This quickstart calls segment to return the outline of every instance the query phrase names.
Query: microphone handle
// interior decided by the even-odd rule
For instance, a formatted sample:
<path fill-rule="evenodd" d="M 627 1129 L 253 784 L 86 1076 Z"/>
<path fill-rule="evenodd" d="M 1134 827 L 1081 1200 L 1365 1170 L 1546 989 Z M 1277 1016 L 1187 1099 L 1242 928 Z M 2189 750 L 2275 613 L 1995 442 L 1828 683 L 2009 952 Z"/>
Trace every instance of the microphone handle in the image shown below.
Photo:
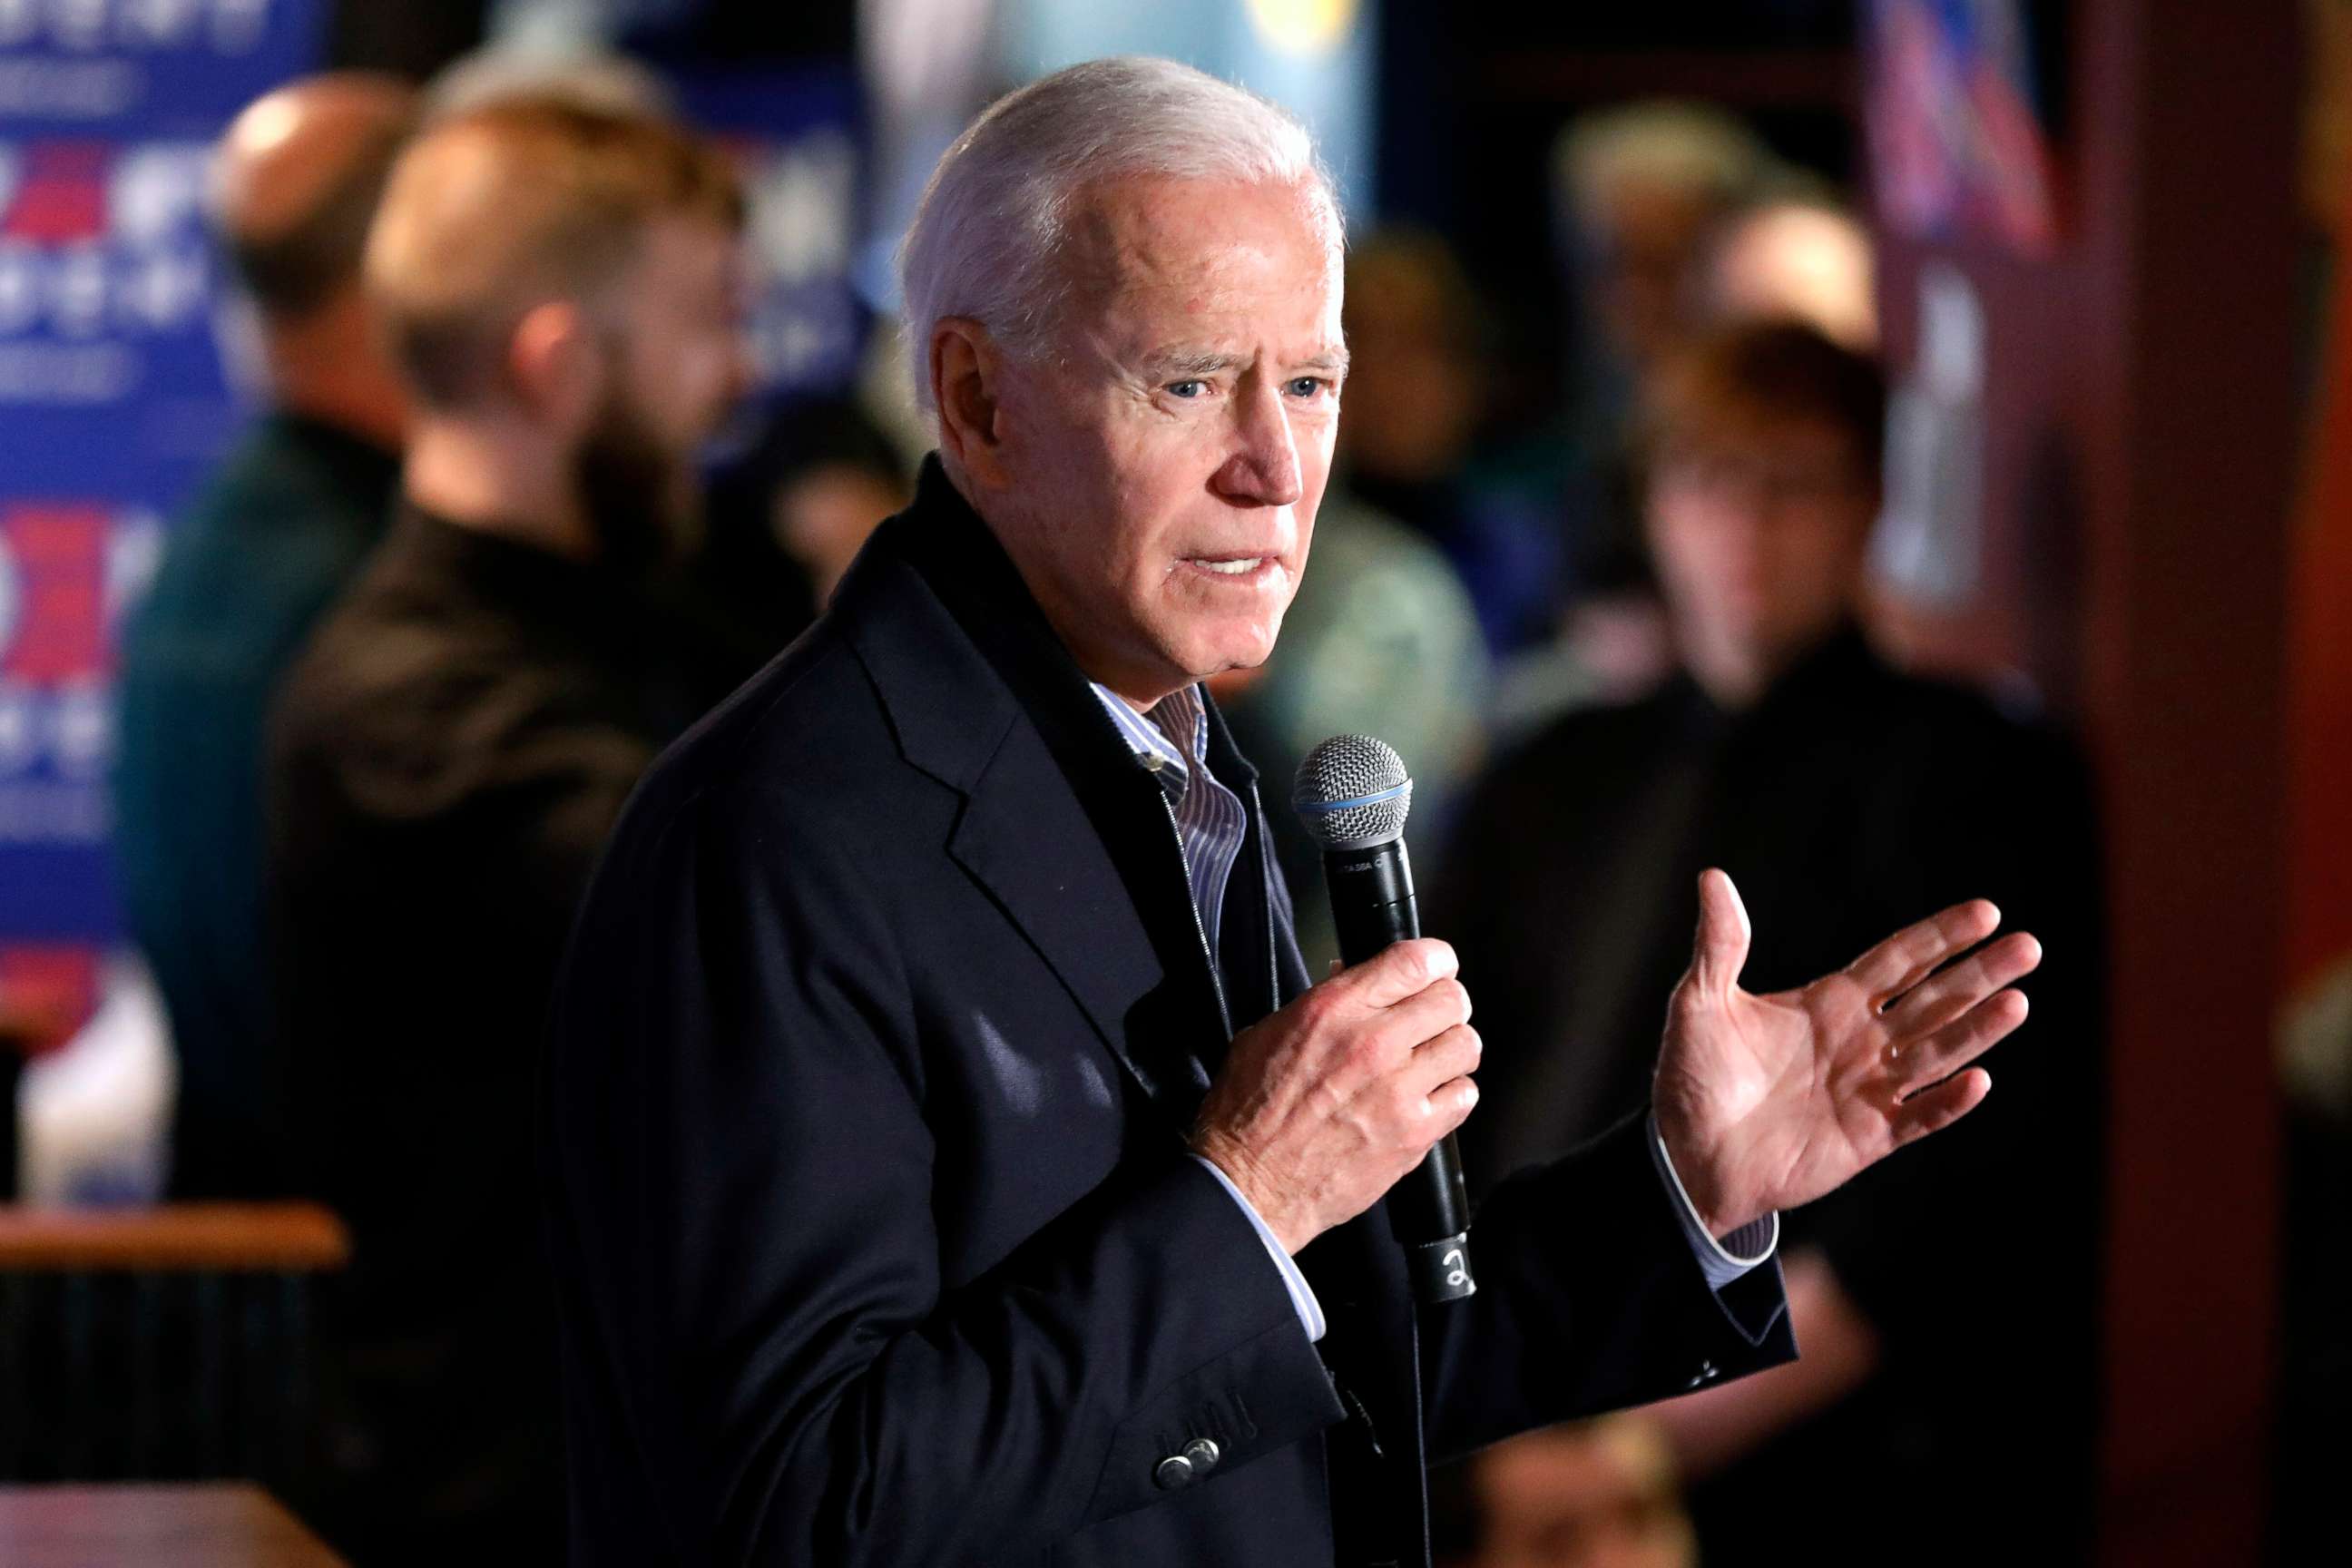
<path fill-rule="evenodd" d="M 1392 1230 L 1404 1249 L 1415 1300 L 1430 1304 L 1465 1298 L 1476 1290 L 1467 1241 L 1470 1215 L 1455 1139 L 1450 1132 L 1386 1195 Z M 1360 849 L 1325 851 L 1325 866 L 1342 962 L 1349 967 L 1364 962 L 1395 942 L 1421 935 L 1406 846 L 1401 837 Z"/>

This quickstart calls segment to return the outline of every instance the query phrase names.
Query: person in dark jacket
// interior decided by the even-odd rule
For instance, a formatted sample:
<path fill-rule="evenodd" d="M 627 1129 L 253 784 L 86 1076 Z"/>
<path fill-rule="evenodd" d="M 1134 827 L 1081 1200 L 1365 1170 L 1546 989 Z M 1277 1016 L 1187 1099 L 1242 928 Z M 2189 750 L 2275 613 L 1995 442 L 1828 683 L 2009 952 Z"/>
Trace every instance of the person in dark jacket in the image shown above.
<path fill-rule="evenodd" d="M 1445 943 L 1413 940 L 1310 988 L 1271 867 L 1260 787 L 1199 683 L 1266 657 L 1307 555 L 1342 381 L 1337 207 L 1302 129 L 1263 101 L 1179 65 L 1123 58 L 1069 68 L 1002 100 L 946 153 L 903 251 L 910 342 L 940 439 L 910 508 L 877 531 L 815 627 L 663 758 L 625 810 L 584 905 L 555 1005 L 542 1132 L 569 1410 L 573 1561 L 584 1563 L 1425 1564 L 1425 1464 L 1573 1413 L 1703 1387 L 1788 1356 L 1773 1217 L 1969 1110 L 1988 1087 L 1968 1061 L 2014 1026 L 2033 939 L 2013 934 L 1928 977 L 1992 930 L 1990 906 L 1965 902 L 1887 941 L 1791 1000 L 1753 997 L 1737 981 L 1750 935 L 1729 881 L 1707 876 L 1692 968 L 1673 992 L 1655 1102 L 1577 1154 L 1495 1190 L 1476 1217 L 1477 1292 L 1415 1313 L 1381 1195 L 1473 1108 L 1479 1040 Z"/>
<path fill-rule="evenodd" d="M 1641 700 L 1572 713 L 1505 757 L 1474 790 L 1432 902 L 1432 926 L 1453 936 L 1481 1005 L 1493 1111 L 1464 1134 L 1474 1186 L 1558 1156 L 1643 1103 L 1650 1094 L 1660 995 L 1679 973 L 1701 868 L 1728 870 L 1757 918 L 1749 975 L 1762 987 L 1796 986 L 1888 922 L 1979 892 L 2065 955 L 2032 981 L 2031 1035 L 1988 1058 L 2001 1089 L 1966 1134 L 1897 1158 L 1885 1172 L 1788 1216 L 1781 1240 L 1801 1363 L 1654 1412 L 1678 1453 L 1706 1562 L 1878 1562 L 1916 1515 L 1919 1477 L 1968 1473 L 1972 1506 L 1903 1548 L 1907 1562 L 1973 1562 L 2021 1538 L 2054 1561 L 2087 1552 L 2095 1415 L 2100 1028 L 2096 858 L 2086 783 L 2072 747 L 2050 724 L 1962 686 L 1899 672 L 1860 629 L 1866 544 L 1878 507 L 1885 387 L 1874 363 L 1806 326 L 1765 321 L 1717 329 L 1672 358 L 1650 393 L 1644 436 L 1648 535 L 1681 658 L 1681 673 Z M 1550 1437 L 1563 1467 L 1589 1458 Z"/>
<path fill-rule="evenodd" d="M 398 519 L 376 556 L 320 627 L 287 680 L 272 721 L 270 891 L 300 1192 L 331 1205 L 351 1226 L 354 1258 L 320 1310 L 328 1481 L 317 1517 L 334 1542 L 360 1561 L 552 1561 L 561 1554 L 561 1441 L 551 1310 L 530 1180 L 530 1085 L 552 979 L 580 893 L 623 801 L 655 752 L 696 716 L 692 648 L 662 586 L 689 537 L 696 453 L 740 392 L 743 374 L 735 301 L 741 205 L 731 171 L 717 151 L 665 122 L 521 97 L 438 121 L 400 160 L 370 243 L 367 276 L 417 398 Z"/>
<path fill-rule="evenodd" d="M 380 343 L 359 274 L 365 236 L 389 169 L 414 121 L 414 91 L 395 79 L 343 72 L 303 79 L 266 94 L 238 116 L 222 139 L 214 180 L 222 247 L 256 316 L 269 406 L 174 523 L 156 579 L 125 634 L 112 849 L 127 921 L 164 997 L 179 1065 L 168 1187 L 178 1197 L 275 1196 L 286 1180 L 282 1080 L 269 1051 L 271 996 L 263 926 L 264 721 L 278 681 L 314 624 L 383 534 L 394 498 L 407 397 Z"/>

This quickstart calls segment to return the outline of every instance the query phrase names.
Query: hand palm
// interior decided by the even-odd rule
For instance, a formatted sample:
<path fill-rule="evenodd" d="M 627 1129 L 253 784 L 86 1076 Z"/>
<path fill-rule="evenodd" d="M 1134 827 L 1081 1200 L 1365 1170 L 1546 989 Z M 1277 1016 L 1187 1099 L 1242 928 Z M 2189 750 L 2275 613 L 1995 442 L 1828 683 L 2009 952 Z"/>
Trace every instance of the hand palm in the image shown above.
<path fill-rule="evenodd" d="M 1892 937 L 1841 971 L 1798 989 L 1758 996 L 1736 984 L 1750 942 L 1747 920 L 1727 877 L 1712 870 L 1702 882 L 1702 920 L 1693 965 L 1675 992 L 1657 1077 L 1655 1100 L 1661 1134 L 1704 1220 L 1720 1236 L 1764 1214 L 1819 1198 L 1899 1146 L 1954 1121 L 1984 1098 L 1990 1077 L 1967 1064 L 2023 1021 L 2025 998 L 2006 986 L 2038 963 L 2041 950 L 2030 935 L 2013 934 L 1937 973 L 1946 961 L 1984 939 L 1998 924 L 1999 912 L 1984 901 L 1962 904 Z"/>

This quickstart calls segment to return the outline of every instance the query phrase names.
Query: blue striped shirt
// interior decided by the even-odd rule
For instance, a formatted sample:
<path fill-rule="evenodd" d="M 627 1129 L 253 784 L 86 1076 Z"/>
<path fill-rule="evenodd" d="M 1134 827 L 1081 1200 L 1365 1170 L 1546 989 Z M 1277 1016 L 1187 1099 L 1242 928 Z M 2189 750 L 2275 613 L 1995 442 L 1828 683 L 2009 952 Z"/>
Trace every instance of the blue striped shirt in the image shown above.
<path fill-rule="evenodd" d="M 1195 908 L 1213 958 L 1218 955 L 1221 918 L 1226 888 L 1247 835 L 1246 809 L 1236 794 L 1215 777 L 1207 764 L 1208 714 L 1200 689 L 1192 685 L 1165 698 L 1144 716 L 1098 683 L 1091 688 L 1133 752 L 1159 778 L 1175 819 Z"/>
<path fill-rule="evenodd" d="M 1247 813 L 1238 795 L 1214 776 L 1207 763 L 1207 706 L 1197 685 L 1166 697 L 1144 716 L 1097 682 L 1091 688 L 1132 752 L 1158 778 L 1174 817 L 1195 910 L 1214 963 L 1224 891 L 1247 836 Z M 1195 1154 L 1194 1158 L 1234 1200 L 1280 1273 L 1295 1310 L 1310 1342 L 1320 1341 L 1327 1328 L 1325 1314 L 1303 1274 L 1254 1206 L 1215 1163 Z"/>

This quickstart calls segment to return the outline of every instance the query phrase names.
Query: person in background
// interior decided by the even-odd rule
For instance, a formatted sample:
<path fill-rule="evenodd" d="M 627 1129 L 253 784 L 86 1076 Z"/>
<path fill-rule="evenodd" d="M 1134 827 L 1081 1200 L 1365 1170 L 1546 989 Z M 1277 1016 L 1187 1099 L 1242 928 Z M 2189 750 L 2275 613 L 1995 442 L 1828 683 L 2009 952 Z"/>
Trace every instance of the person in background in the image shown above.
<path fill-rule="evenodd" d="M 1875 353 L 1879 342 L 1873 241 L 1865 226 L 1844 205 L 1826 198 L 1782 196 L 1764 200 L 1726 219 L 1708 241 L 1699 279 L 1701 320 L 1709 323 L 1780 319 L 1804 321 L 1842 345 L 1863 353 Z"/>
<path fill-rule="evenodd" d="M 1790 176 L 1771 182 L 1782 190 L 1723 217 L 1701 242 L 1687 311 L 1690 331 L 1706 331 L 1741 321 L 1793 320 L 1808 322 L 1846 348 L 1873 353 L 1878 342 L 1872 242 L 1865 227 L 1844 207 L 1823 194 L 1797 195 Z M 1558 642 L 1512 660 L 1499 684 L 1488 722 L 1496 749 L 1511 748 L 1544 723 L 1576 706 L 1627 701 L 1646 692 L 1675 668 L 1672 643 L 1646 548 L 1637 531 L 1610 527 L 1597 531 L 1581 553 Z"/>
<path fill-rule="evenodd" d="M 1502 486 L 1482 483 L 1471 470 L 1472 448 L 1485 408 L 1481 310 L 1467 277 L 1442 238 L 1418 230 L 1392 228 L 1350 247 L 1346 263 L 1344 317 L 1352 362 L 1347 417 L 1339 427 L 1335 483 L 1338 495 L 1404 523 L 1435 545 L 1463 580 L 1490 651 L 1499 658 L 1549 635 L 1559 607 L 1565 554 L 1558 518 Z"/>
<path fill-rule="evenodd" d="M 304 1138 L 299 1189 L 337 1208 L 352 1230 L 354 1266 L 320 1308 L 329 1484 L 315 1510 L 330 1538 L 361 1561 L 417 1562 L 447 1550 L 498 1563 L 553 1562 L 561 1552 L 562 1452 L 550 1291 L 533 1219 L 529 1092 L 557 956 L 605 833 L 644 766 L 695 714 L 690 637 L 661 592 L 696 536 L 696 455 L 740 393 L 745 374 L 738 321 L 741 195 L 718 152 L 666 121 L 550 99 L 510 98 L 436 121 L 400 159 L 369 244 L 365 274 L 415 402 L 399 514 L 379 553 L 319 628 L 285 684 L 272 721 L 270 889 L 293 1122 Z"/>
<path fill-rule="evenodd" d="M 1708 1563 L 1878 1562 L 1894 1538 L 1910 1561 L 1981 1563 L 2028 1520 L 2036 1555 L 2074 1562 L 2087 1528 L 2095 1372 L 2092 1346 L 2098 1231 L 2096 870 L 2085 784 L 2072 750 L 2055 733 L 1966 690 L 1902 674 L 1880 660 L 1857 624 L 1867 540 L 1877 510 L 1884 384 L 1874 364 L 1803 325 L 1763 322 L 1727 326 L 1669 358 L 1654 386 L 1643 437 L 1648 535 L 1683 671 L 1646 698 L 1570 714 L 1505 759 L 1475 788 L 1433 894 L 1429 928 L 1454 940 L 1478 1004 L 1491 1115 L 1461 1140 L 1474 1187 L 1577 1144 L 1650 1093 L 1659 987 L 1670 984 L 1695 920 L 1699 869 L 1720 865 L 1747 893 L 1759 936 L 1748 971 L 1760 991 L 1796 984 L 1871 931 L 1976 888 L 2046 938 L 2054 963 L 2030 987 L 2035 1039 L 1989 1058 L 1995 1084 L 1979 1136 L 1897 1159 L 1880 1184 L 1846 1190 L 1785 1221 L 1787 1285 L 1801 1362 L 1652 1408 L 1693 1485 L 1690 1502 Z M 1970 1500 L 1925 1536 L 1916 1527 L 1920 1478 L 1966 1472 Z M 1489 1517 L 1496 1537 L 1522 1533 L 1519 1521 Z M 1522 1487 L 1472 1489 L 1489 1498 L 1533 1495 Z M 1593 1454 L 1569 1468 L 1589 1483 Z"/>
<path fill-rule="evenodd" d="M 270 1006 L 263 934 L 263 731 L 269 697 L 305 635 L 382 533 L 394 495 L 406 395 L 382 350 L 360 279 L 362 245 L 386 177 L 416 113 L 412 89 L 393 78 L 336 73 L 297 81 L 262 97 L 233 121 L 218 148 L 214 200 L 223 251 L 257 322 L 268 407 L 174 524 L 161 568 L 123 642 L 113 845 L 126 919 L 163 991 L 180 1061 L 169 1190 L 181 1196 L 231 1197 L 271 1194 L 284 1179 L 281 1085 L 267 1048 Z"/>
<path fill-rule="evenodd" d="M 908 465 L 878 426 L 852 403 L 824 399 L 802 406 L 787 428 L 778 430 L 775 477 L 769 515 L 770 525 L 782 548 L 809 574 L 819 606 L 829 603 L 839 582 L 877 526 L 912 500 L 913 486 Z"/>
<path fill-rule="evenodd" d="M 711 686 L 721 696 L 766 663 L 816 617 L 875 526 L 912 500 L 908 464 L 880 425 L 852 398 L 818 396 L 793 400 L 772 411 L 749 450 L 713 484 L 707 538 L 692 566 L 692 601 L 709 626 L 725 667 L 712 671 Z"/>
<path fill-rule="evenodd" d="M 1568 252 L 1583 337 L 1578 397 L 1591 415 L 1616 427 L 1632 414 L 1644 379 L 1694 330 L 1698 273 L 1718 225 L 1790 179 L 1769 149 L 1743 121 L 1708 105 L 1655 100 L 1581 117 L 1563 132 L 1553 148 L 1554 207 Z"/>
<path fill-rule="evenodd" d="M 1551 205 L 1570 300 L 1568 411 L 1524 447 L 1519 461 L 1546 469 L 1556 494 L 1566 552 L 1554 637 L 1517 650 L 1498 669 L 1491 724 L 1496 746 L 1507 747 L 1572 708 L 1624 699 L 1654 685 L 1671 667 L 1671 652 L 1647 564 L 1629 456 L 1631 425 L 1641 388 L 1656 365 L 1730 305 L 1710 284 L 1715 238 L 1744 213 L 1803 183 L 1741 120 L 1710 105 L 1654 100 L 1612 108 L 1579 118 L 1553 143 Z"/>
<path fill-rule="evenodd" d="M 1474 1556 L 1454 1554 L 1440 1558 L 1441 1568 L 1696 1568 L 1699 1561 L 1696 1536 L 1682 1506 L 1675 1458 L 1657 1424 L 1633 1413 L 1528 1434 L 1485 1453 L 1475 1468 L 1473 1505 L 1486 1527 Z"/>

